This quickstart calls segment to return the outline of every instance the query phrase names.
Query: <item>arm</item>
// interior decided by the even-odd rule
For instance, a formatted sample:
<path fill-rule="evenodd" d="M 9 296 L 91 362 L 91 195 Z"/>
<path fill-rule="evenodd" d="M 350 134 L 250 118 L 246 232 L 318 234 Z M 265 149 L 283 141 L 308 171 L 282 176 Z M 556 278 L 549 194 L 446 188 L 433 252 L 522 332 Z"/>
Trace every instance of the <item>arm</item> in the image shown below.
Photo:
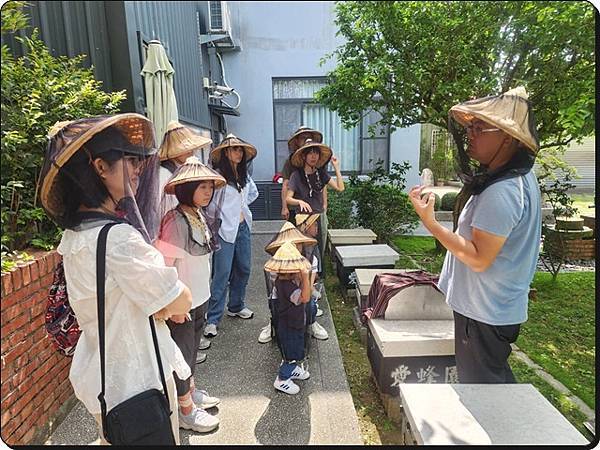
<path fill-rule="evenodd" d="M 288 187 L 286 197 L 286 201 L 287 205 L 295 206 L 299 206 L 301 212 L 305 212 L 312 213 L 312 209 L 310 205 L 307 203 L 301 200 L 293 198 L 293 197 L 295 193 L 290 187 Z"/>
<path fill-rule="evenodd" d="M 447 229 L 435 220 L 434 209 L 435 196 L 429 195 L 426 202 L 420 198 L 423 187 L 413 187 L 409 193 L 409 197 L 424 225 L 443 246 L 462 262 L 475 272 L 483 272 L 489 268 L 496 258 L 507 238 L 499 236 L 473 227 L 472 240 L 468 240 L 457 234 Z"/>
<path fill-rule="evenodd" d="M 289 217 L 289 210 L 287 206 L 287 202 L 286 200 L 287 196 L 288 184 L 288 180 L 284 179 L 282 186 L 281 195 L 281 200 L 282 206 L 281 215 L 284 220 L 287 220 Z"/>
<path fill-rule="evenodd" d="M 184 288 L 180 294 L 170 303 L 154 314 L 155 319 L 162 319 L 166 320 L 170 318 L 179 319 L 184 318 L 180 321 L 172 320 L 177 323 L 181 323 L 185 320 L 185 316 L 190 310 L 192 303 L 192 297 L 191 292 L 187 286 L 184 286 Z M 174 316 L 183 316 L 181 317 L 176 317 Z"/>
<path fill-rule="evenodd" d="M 328 200 L 328 190 L 326 185 L 323 191 L 323 206 L 325 214 L 327 212 Z"/>
<path fill-rule="evenodd" d="M 312 289 L 312 285 L 310 282 L 310 278 L 309 271 L 301 271 L 300 276 L 301 282 L 300 286 L 301 290 L 301 295 L 300 299 L 301 303 L 307 303 L 310 301 Z"/>
<path fill-rule="evenodd" d="M 336 182 L 332 177 L 328 182 L 328 186 L 330 186 L 335 190 L 340 192 L 344 191 L 345 188 L 339 166 L 339 159 L 334 156 L 331 159 L 332 165 L 334 166 L 336 178 Z"/>

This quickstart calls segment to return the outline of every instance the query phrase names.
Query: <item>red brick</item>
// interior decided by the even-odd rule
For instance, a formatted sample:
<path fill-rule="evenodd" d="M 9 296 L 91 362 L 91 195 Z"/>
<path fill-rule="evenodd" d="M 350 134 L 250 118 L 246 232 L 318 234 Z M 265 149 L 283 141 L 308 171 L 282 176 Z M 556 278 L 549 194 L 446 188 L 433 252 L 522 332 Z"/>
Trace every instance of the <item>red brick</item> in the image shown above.
<path fill-rule="evenodd" d="M 13 288 L 15 291 L 19 289 L 23 286 L 22 274 L 19 268 L 17 268 L 11 272 Z"/>
<path fill-rule="evenodd" d="M 36 280 L 40 277 L 40 273 L 38 265 L 38 261 L 33 261 L 31 265 L 30 266 L 30 271 L 31 281 Z"/>
<path fill-rule="evenodd" d="M 2 327 L 2 332 L 3 337 L 8 336 L 13 332 L 18 329 L 30 322 L 29 312 L 26 311 Z"/>
<path fill-rule="evenodd" d="M 1 434 L 2 438 L 7 445 L 10 446 L 16 445 L 17 441 L 14 434 L 15 432 L 21 424 L 15 420 L 10 420 L 7 425 L 2 427 Z"/>
<path fill-rule="evenodd" d="M 37 259 L 38 278 L 41 277 L 47 273 L 46 271 L 47 271 L 45 259 L 42 256 Z"/>
<path fill-rule="evenodd" d="M 1 351 L 3 355 L 9 351 L 13 348 L 20 342 L 26 338 L 26 334 L 23 328 L 20 328 L 13 333 L 9 336 L 5 337 L 1 340 Z"/>
<path fill-rule="evenodd" d="M 21 397 L 12 405 L 10 410 L 12 415 L 16 416 L 18 413 L 20 416 L 20 413 L 28 403 L 29 403 L 36 397 L 36 393 L 31 388 L 21 395 Z"/>
<path fill-rule="evenodd" d="M 3 310 L 1 314 L 1 318 L 0 320 L 1 326 L 5 326 L 8 322 L 14 319 L 20 315 L 22 311 L 22 308 L 20 304 L 16 304 L 9 307 Z"/>
<path fill-rule="evenodd" d="M 21 410 L 19 414 L 22 419 L 26 419 L 30 417 L 36 403 L 35 399 L 33 399 L 27 403 Z"/>
<path fill-rule="evenodd" d="M 21 439 L 21 442 L 24 444 L 22 445 L 27 445 L 33 438 L 37 429 L 38 428 L 30 428 Z"/>
<path fill-rule="evenodd" d="M 28 264 L 24 266 L 20 267 L 23 284 L 23 286 L 26 286 L 30 284 L 31 280 L 30 268 Z"/>
<path fill-rule="evenodd" d="M 2 274 L 1 278 L 2 284 L 3 293 L 3 297 L 13 292 L 13 290 L 12 277 L 10 273 L 5 273 L 7 274 Z"/>
<path fill-rule="evenodd" d="M 11 407 L 19 397 L 19 394 L 17 390 L 14 390 L 4 397 L 2 399 L 0 405 L 0 410 L 5 411 Z"/>

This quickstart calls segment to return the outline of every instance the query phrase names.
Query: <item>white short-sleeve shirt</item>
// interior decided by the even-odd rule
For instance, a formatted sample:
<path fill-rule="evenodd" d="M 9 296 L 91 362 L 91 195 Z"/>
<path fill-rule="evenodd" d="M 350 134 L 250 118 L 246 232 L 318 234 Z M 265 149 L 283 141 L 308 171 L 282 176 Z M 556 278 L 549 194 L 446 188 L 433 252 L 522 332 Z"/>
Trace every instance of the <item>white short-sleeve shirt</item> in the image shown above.
<path fill-rule="evenodd" d="M 183 287 L 175 268 L 165 266 L 163 257 L 155 248 L 144 241 L 140 233 L 128 224 L 120 224 L 111 228 L 108 233 L 106 257 L 105 333 L 106 349 L 106 390 L 105 397 L 108 410 L 137 394 L 152 388 L 162 390 L 148 317 L 170 303 L 181 294 Z M 58 251 L 63 257 L 68 296 L 82 332 L 75 350 L 69 376 L 76 396 L 80 399 L 91 414 L 100 414 L 100 404 L 97 398 L 101 388 L 96 289 L 96 249 L 100 226 L 82 231 L 65 230 Z M 163 320 L 156 320 L 156 329 L 165 378 L 169 381 L 174 370 L 180 379 L 186 379 L 192 375 L 190 369 Z"/>

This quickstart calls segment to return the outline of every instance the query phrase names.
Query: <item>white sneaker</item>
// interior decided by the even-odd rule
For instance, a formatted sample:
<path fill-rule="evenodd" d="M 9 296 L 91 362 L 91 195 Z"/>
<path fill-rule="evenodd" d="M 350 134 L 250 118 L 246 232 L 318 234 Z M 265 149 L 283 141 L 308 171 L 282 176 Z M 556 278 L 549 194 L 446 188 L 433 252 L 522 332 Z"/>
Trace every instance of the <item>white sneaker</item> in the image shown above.
<path fill-rule="evenodd" d="M 323 314 L 323 310 L 319 308 L 317 310 L 316 317 L 321 317 Z"/>
<path fill-rule="evenodd" d="M 301 366 L 299 364 L 293 371 L 291 377 L 292 380 L 298 379 L 299 380 L 305 380 L 309 378 L 310 377 L 310 373 Z"/>
<path fill-rule="evenodd" d="M 203 333 L 205 337 L 215 337 L 217 334 L 217 328 L 215 324 L 209 324 L 211 323 L 207 324 Z"/>
<path fill-rule="evenodd" d="M 311 333 L 314 338 L 321 340 L 325 340 L 329 337 L 327 332 L 321 325 L 316 322 L 314 322 L 311 326 Z"/>
<path fill-rule="evenodd" d="M 208 409 L 216 406 L 220 403 L 220 399 L 216 397 L 211 397 L 205 390 L 201 390 L 195 389 L 192 393 L 192 399 L 196 406 L 202 409 Z"/>
<path fill-rule="evenodd" d="M 271 331 L 271 325 L 270 323 L 261 329 L 261 331 L 257 341 L 260 343 L 267 343 L 271 341 L 272 340 Z"/>
<path fill-rule="evenodd" d="M 199 345 L 199 350 L 204 350 L 208 349 L 211 345 L 211 341 L 203 336 L 202 335 Z"/>
<path fill-rule="evenodd" d="M 190 415 L 183 415 L 179 410 L 179 427 L 184 429 L 191 430 L 202 433 L 209 432 L 215 429 L 219 426 L 220 419 L 195 406 Z"/>
<path fill-rule="evenodd" d="M 293 395 L 297 394 L 300 390 L 299 386 L 293 382 L 291 378 L 287 380 L 280 380 L 278 376 L 274 383 L 275 389 Z"/>
<path fill-rule="evenodd" d="M 231 317 L 235 317 L 235 316 L 239 317 L 243 319 L 248 319 L 252 318 L 254 313 L 248 308 L 244 307 L 241 311 L 237 312 L 232 312 L 227 309 L 227 315 Z"/>

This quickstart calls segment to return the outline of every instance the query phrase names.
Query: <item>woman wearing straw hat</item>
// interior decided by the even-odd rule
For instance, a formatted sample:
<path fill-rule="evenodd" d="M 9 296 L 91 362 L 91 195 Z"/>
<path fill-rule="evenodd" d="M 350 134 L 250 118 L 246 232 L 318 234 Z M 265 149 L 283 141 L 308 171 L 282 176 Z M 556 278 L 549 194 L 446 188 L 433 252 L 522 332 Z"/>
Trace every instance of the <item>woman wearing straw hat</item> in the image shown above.
<path fill-rule="evenodd" d="M 293 380 L 305 380 L 310 377 L 309 370 L 305 370 L 302 363 L 306 356 L 304 339 L 305 333 L 305 304 L 309 302 L 311 289 L 309 276 L 310 264 L 300 253 L 292 242 L 285 242 L 265 264 L 264 270 L 277 275 L 274 282 L 275 292 L 274 296 L 277 315 L 277 331 L 278 341 L 283 356 L 274 385 L 275 389 L 291 395 L 297 394 L 301 388 Z"/>
<path fill-rule="evenodd" d="M 167 322 L 173 338 L 181 350 L 192 372 L 191 376 L 185 380 L 175 377 L 179 406 L 179 427 L 199 432 L 209 432 L 219 426 L 219 420 L 204 410 L 220 404 L 220 399 L 209 396 L 206 391 L 196 389 L 194 383 L 194 370 L 197 363 L 197 352 L 202 334 L 210 291 L 210 259 L 216 247 L 203 209 L 209 204 L 215 191 L 224 187 L 225 179 L 215 171 L 202 164 L 198 158 L 193 156 L 188 158 L 184 164 L 177 169 L 165 187 L 165 192 L 176 196 L 179 204 L 163 216 L 159 235 L 155 243 L 156 248 L 160 250 L 164 257 L 167 265 L 176 267 L 181 280 L 190 287 L 192 294 L 192 308 L 188 315 L 174 315 Z"/>
<path fill-rule="evenodd" d="M 463 383 L 514 383 L 515 379 L 508 363 L 512 343 L 517 339 L 521 324 L 527 320 L 527 307 L 529 286 L 534 274 L 539 253 L 541 233 L 541 215 L 539 187 L 532 168 L 539 145 L 528 95 L 522 86 L 503 94 L 472 100 L 453 106 L 450 111 L 450 128 L 455 136 L 460 136 L 464 126 L 469 147 L 465 151 L 462 140 L 457 138 L 461 177 L 470 196 L 460 214 L 457 231 L 453 233 L 442 226 L 435 220 L 433 209 L 433 195 L 421 200 L 422 186 L 410 190 L 410 199 L 425 226 L 448 250 L 438 285 L 454 312 L 456 357 L 459 381 Z M 480 163 L 476 171 L 471 170 L 470 158 Z"/>
<path fill-rule="evenodd" d="M 325 213 L 325 200 L 324 193 L 328 186 L 341 193 L 344 189 L 344 184 L 340 170 L 340 162 L 332 153 L 331 148 L 323 144 L 315 142 L 308 137 L 303 146 L 297 149 L 290 158 L 291 165 L 296 168 L 290 177 L 286 199 L 287 204 L 298 208 L 298 213 Z M 324 216 L 319 219 L 319 232 L 318 236 L 321 260 L 324 252 L 326 237 L 326 225 Z M 325 168 L 330 160 L 336 172 L 336 179 L 331 178 Z"/>
<path fill-rule="evenodd" d="M 281 194 L 282 208 L 281 214 L 283 219 L 290 220 L 293 224 L 293 216 L 295 213 L 295 209 L 289 210 L 286 199 L 289 179 L 294 169 L 290 162 L 290 158 L 295 152 L 299 148 L 303 146 L 306 140 L 310 138 L 314 142 L 322 143 L 323 139 L 323 135 L 320 131 L 312 129 L 306 126 L 300 126 L 291 136 L 288 141 L 289 156 L 286 160 L 283 167 L 282 172 L 283 181 Z M 327 189 L 323 192 L 325 209 L 326 209 L 327 201 Z"/>
<path fill-rule="evenodd" d="M 245 293 L 251 270 L 251 240 L 250 231 L 252 223 L 252 215 L 249 206 L 258 196 L 258 191 L 254 182 L 247 172 L 248 163 L 256 156 L 257 151 L 254 146 L 230 134 L 209 154 L 212 165 L 227 181 L 225 188 L 216 193 L 207 210 L 212 211 L 216 208 L 221 207 L 220 217 L 221 223 L 218 235 L 220 250 L 215 253 L 213 260 L 213 274 L 206 327 L 204 333 L 207 338 L 217 336 L 217 326 L 223 316 L 228 290 L 229 294 L 227 309 L 227 316 L 251 319 L 254 313 L 245 305 Z"/>
<path fill-rule="evenodd" d="M 160 196 L 165 195 L 164 187 L 175 171 L 179 167 L 185 162 L 188 157 L 192 156 L 197 152 L 205 148 L 209 148 L 212 143 L 210 138 L 199 135 L 189 128 L 176 121 L 170 121 L 166 130 L 159 152 L 161 162 L 160 173 Z M 174 195 L 170 194 L 166 194 L 168 203 L 165 212 L 177 206 L 177 201 Z"/>
<path fill-rule="evenodd" d="M 106 383 L 104 398 L 107 411 L 138 394 L 154 388 L 166 392 L 172 409 L 176 395 L 173 372 L 183 379 L 190 377 L 190 368 L 170 334 L 164 319 L 189 312 L 192 300 L 190 290 L 180 281 L 175 268 L 165 266 L 162 255 L 151 245 L 157 232 L 158 202 L 158 160 L 151 121 L 141 115 L 128 113 L 111 116 L 96 116 L 58 124 L 52 129 L 42 171 L 40 199 L 49 217 L 65 230 L 57 250 L 62 256 L 69 300 L 82 332 L 76 347 L 69 375 L 76 395 L 99 424 L 101 441 L 105 443 L 102 427 L 101 389 L 100 336 L 104 337 L 105 371 L 103 377 Z M 97 281 L 96 252 L 100 232 L 106 224 L 113 225 L 107 235 L 105 261 L 104 327 L 99 329 Z M 158 357 L 150 327 L 155 327 L 167 392 L 159 375 Z M 175 443 L 179 443 L 178 416 L 171 414 L 171 426 Z M 149 324 L 149 317 L 158 318 Z"/>

